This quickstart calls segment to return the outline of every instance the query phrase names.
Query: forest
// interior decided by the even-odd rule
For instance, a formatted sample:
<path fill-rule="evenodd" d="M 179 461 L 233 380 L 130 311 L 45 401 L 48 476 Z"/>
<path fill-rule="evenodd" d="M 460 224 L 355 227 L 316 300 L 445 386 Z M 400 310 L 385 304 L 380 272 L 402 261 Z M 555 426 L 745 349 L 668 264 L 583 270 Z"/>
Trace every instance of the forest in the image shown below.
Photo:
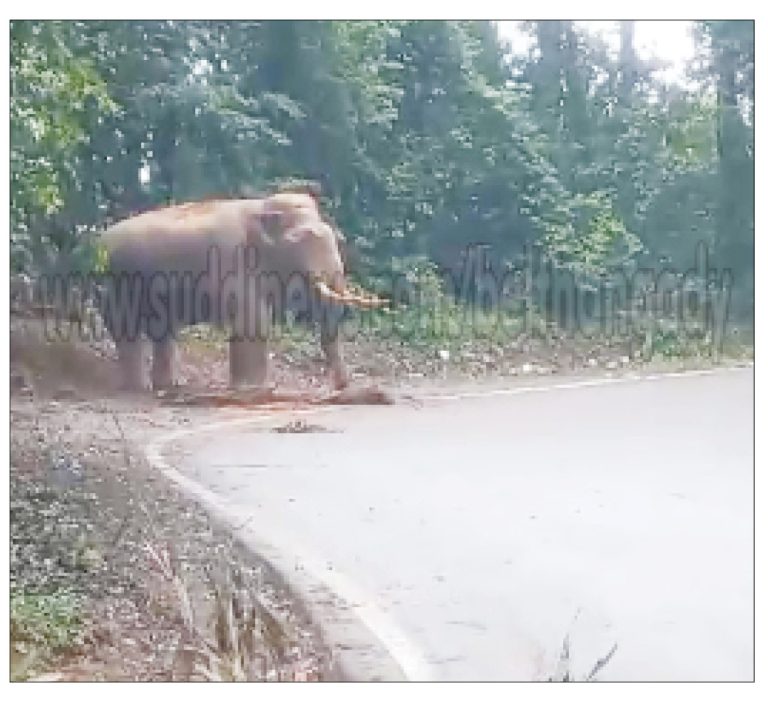
<path fill-rule="evenodd" d="M 12 269 L 34 275 L 55 269 L 93 266 L 92 235 L 114 220 L 160 205 L 220 196 L 247 197 L 291 181 L 319 183 L 324 203 L 354 251 L 355 276 L 371 282 L 384 272 L 457 265 L 467 248 L 482 243 L 499 266 L 516 262 L 531 245 L 587 286 L 616 270 L 661 269 L 684 272 L 693 266 L 697 246 L 706 246 L 715 265 L 732 272 L 731 318 L 742 326 L 752 326 L 754 253 L 754 27 L 751 21 L 704 21 L 692 23 L 696 51 L 682 83 L 660 79 L 661 62 L 639 57 L 633 21 L 621 21 L 618 52 L 573 21 L 535 21 L 521 25 L 532 42 L 527 52 L 514 51 L 493 21 L 12 21 L 11 26 L 10 164 Z"/>

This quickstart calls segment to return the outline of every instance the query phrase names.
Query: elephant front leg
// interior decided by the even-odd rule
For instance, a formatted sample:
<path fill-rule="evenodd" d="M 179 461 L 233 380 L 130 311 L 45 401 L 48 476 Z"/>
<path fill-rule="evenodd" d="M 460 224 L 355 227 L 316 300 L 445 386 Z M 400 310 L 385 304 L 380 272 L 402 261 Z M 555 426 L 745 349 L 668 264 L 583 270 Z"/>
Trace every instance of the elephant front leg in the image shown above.
<path fill-rule="evenodd" d="M 230 375 L 230 382 L 232 387 L 265 387 L 267 383 L 269 367 L 268 360 L 268 346 L 266 340 L 258 339 L 244 339 L 233 337 L 229 343 Z"/>
<path fill-rule="evenodd" d="M 235 319 L 229 344 L 230 384 L 232 388 L 245 388 L 250 387 L 263 388 L 268 385 L 269 369 L 268 343 L 271 329 L 271 322 L 266 301 L 258 289 L 248 289 L 246 305 L 238 306 L 237 315 Z"/>
<path fill-rule="evenodd" d="M 177 363 L 178 353 L 176 340 L 171 336 L 153 343 L 153 358 L 151 378 L 153 389 L 158 390 L 167 389 L 172 387 L 177 384 Z"/>
<path fill-rule="evenodd" d="M 123 340 L 116 342 L 121 376 L 121 389 L 129 391 L 144 391 L 148 388 L 145 360 L 145 341 L 141 336 L 134 340 Z"/>
<path fill-rule="evenodd" d="M 331 386 L 335 390 L 340 390 L 348 386 L 350 381 L 349 373 L 343 358 L 338 330 L 333 334 L 323 328 L 321 331 L 321 347 L 326 358 Z"/>

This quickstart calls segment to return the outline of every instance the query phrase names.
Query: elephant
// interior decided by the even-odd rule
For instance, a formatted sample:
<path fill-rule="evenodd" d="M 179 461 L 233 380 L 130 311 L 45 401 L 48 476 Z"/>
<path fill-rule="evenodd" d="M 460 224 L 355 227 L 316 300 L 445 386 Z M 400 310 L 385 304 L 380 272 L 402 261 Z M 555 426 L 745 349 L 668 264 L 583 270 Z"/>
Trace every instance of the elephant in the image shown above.
<path fill-rule="evenodd" d="M 320 316 L 320 344 L 326 359 L 332 387 L 337 390 L 348 385 L 349 375 L 342 354 L 338 330 L 339 312 L 349 306 L 368 308 L 386 305 L 386 300 L 348 290 L 338 232 L 323 213 L 315 193 L 289 191 L 256 198 L 206 200 L 163 207 L 130 217 L 107 228 L 100 237 L 106 272 L 100 303 L 104 323 L 116 345 L 123 387 L 134 391 L 151 386 L 158 391 L 177 385 L 177 336 L 181 328 L 204 322 L 231 329 L 229 344 L 230 383 L 234 387 L 261 387 L 268 383 L 268 342 L 274 311 L 293 305 Z M 152 342 L 151 378 L 146 378 L 144 351 L 147 336 Z"/>

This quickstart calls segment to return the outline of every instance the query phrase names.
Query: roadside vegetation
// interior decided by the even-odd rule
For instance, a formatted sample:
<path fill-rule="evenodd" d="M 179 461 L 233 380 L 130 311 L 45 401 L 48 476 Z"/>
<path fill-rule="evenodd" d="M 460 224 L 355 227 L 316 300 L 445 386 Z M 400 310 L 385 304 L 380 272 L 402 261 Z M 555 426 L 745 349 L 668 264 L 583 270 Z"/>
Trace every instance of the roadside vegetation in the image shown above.
<path fill-rule="evenodd" d="M 10 604 L 11 669 L 11 680 L 17 680 L 25 678 L 29 671 L 41 665 L 45 666 L 54 656 L 75 648 L 80 643 L 82 634 L 81 609 L 78 597 L 65 590 L 47 594 L 23 593 L 11 593 Z"/>

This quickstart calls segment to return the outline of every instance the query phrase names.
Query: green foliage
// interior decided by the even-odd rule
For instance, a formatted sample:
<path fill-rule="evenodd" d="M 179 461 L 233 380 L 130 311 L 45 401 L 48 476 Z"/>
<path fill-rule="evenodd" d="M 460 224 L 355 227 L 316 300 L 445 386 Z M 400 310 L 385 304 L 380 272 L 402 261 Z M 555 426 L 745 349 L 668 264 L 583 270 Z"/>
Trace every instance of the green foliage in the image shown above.
<path fill-rule="evenodd" d="M 362 313 L 359 330 L 374 337 L 399 340 L 413 347 L 436 351 L 449 350 L 464 343 L 491 342 L 505 343 L 522 332 L 523 326 L 522 312 L 505 306 L 484 305 L 482 300 L 473 300 L 471 306 L 461 302 L 453 290 L 459 281 L 451 276 L 450 280 L 426 257 L 412 257 L 396 262 L 393 267 L 397 281 L 392 308 L 376 309 Z"/>
<path fill-rule="evenodd" d="M 11 594 L 10 603 L 11 675 L 12 680 L 24 679 L 41 666 L 52 656 L 80 644 L 82 632 L 81 604 L 78 598 L 69 592 L 60 591 L 48 594 L 36 594 L 16 592 Z"/>
<path fill-rule="evenodd" d="M 11 31 L 11 180 L 12 262 L 17 269 L 97 265 L 87 239 L 107 222 L 159 204 L 212 196 L 251 195 L 287 178 L 319 182 L 328 209 L 352 245 L 352 266 L 368 279 L 416 257 L 455 269 L 467 245 L 487 243 L 500 265 L 516 259 L 528 244 L 544 245 L 552 258 L 590 280 L 614 266 L 661 264 L 686 268 L 699 241 L 714 247 L 718 261 L 733 269 L 744 316 L 750 315 L 754 230 L 754 31 L 749 22 L 704 22 L 695 24 L 698 49 L 692 87 L 669 85 L 658 79 L 658 64 L 636 56 L 632 21 L 622 22 L 619 55 L 570 21 L 527 22 L 535 47 L 527 57 L 508 57 L 492 22 L 476 21 L 243 21 L 12 22 Z"/>
<path fill-rule="evenodd" d="M 606 192 L 595 191 L 588 194 L 578 194 L 573 196 L 568 209 L 569 217 L 563 224 L 547 233 L 544 240 L 547 252 L 559 266 L 571 269 L 584 281 L 592 283 L 630 262 L 641 248 L 638 238 L 627 231 L 623 221 L 614 211 L 610 197 Z"/>
<path fill-rule="evenodd" d="M 23 235 L 34 231 L 35 225 L 61 210 L 65 204 L 65 183 L 74 166 L 73 159 L 76 148 L 88 139 L 85 123 L 87 113 L 92 110 L 107 114 L 117 109 L 91 60 L 75 55 L 71 40 L 72 29 L 69 23 L 39 23 L 14 21 L 11 26 L 11 95 L 10 106 L 11 130 L 11 227 L 17 238 L 14 244 L 19 245 L 27 240 Z"/>
<path fill-rule="evenodd" d="M 80 631 L 80 616 L 79 603 L 76 597 L 66 592 L 50 594 L 29 594 L 17 593 L 12 595 L 10 601 L 11 639 L 46 646 L 53 650 L 64 648 L 75 643 Z"/>

